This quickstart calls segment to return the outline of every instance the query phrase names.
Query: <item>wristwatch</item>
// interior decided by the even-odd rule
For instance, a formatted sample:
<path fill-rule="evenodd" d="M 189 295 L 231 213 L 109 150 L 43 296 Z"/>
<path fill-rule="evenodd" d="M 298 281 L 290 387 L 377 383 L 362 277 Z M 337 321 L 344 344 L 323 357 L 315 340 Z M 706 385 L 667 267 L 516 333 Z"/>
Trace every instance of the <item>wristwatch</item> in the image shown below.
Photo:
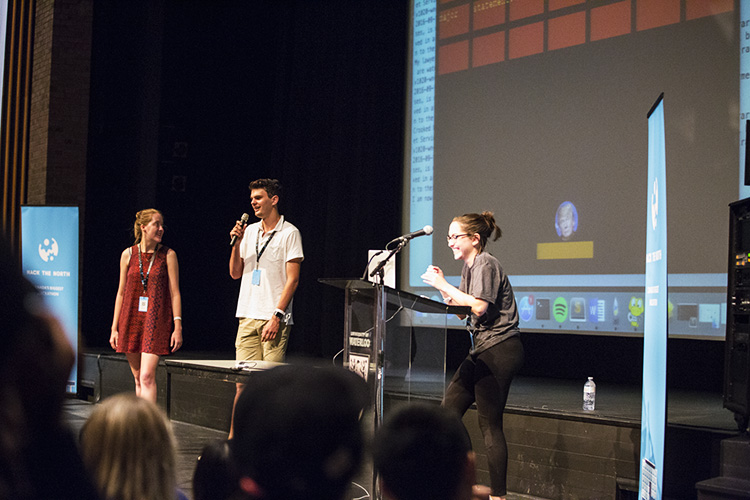
<path fill-rule="evenodd" d="M 272 314 L 280 320 L 283 320 L 285 315 L 284 311 L 283 311 L 279 309 L 275 309 L 274 313 Z"/>

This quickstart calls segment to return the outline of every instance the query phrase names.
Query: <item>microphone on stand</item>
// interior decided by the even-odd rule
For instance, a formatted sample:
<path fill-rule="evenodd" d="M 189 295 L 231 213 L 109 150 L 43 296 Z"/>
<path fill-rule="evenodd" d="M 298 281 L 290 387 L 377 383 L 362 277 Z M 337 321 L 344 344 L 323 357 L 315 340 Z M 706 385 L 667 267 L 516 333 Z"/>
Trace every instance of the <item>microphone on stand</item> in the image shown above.
<path fill-rule="evenodd" d="M 433 232 L 433 226 L 427 225 L 421 229 L 401 236 L 389 242 L 389 244 L 398 240 L 407 241 L 414 238 L 426 235 L 431 235 Z"/>
<path fill-rule="evenodd" d="M 380 261 L 373 271 L 369 273 L 370 278 L 380 274 L 382 281 L 382 272 L 388 260 L 401 250 L 406 244 L 410 240 L 417 237 L 432 234 L 433 230 L 432 226 L 426 225 L 421 229 L 401 236 L 391 241 L 386 245 L 386 250 L 392 243 L 399 242 L 392 250 L 391 248 L 389 255 L 384 259 Z"/>
<path fill-rule="evenodd" d="M 249 214 L 247 213 L 243 213 L 240 220 L 242 224 L 243 227 L 247 225 L 249 220 Z M 230 243 L 230 248 L 234 246 L 238 238 L 236 235 L 232 237 Z"/>

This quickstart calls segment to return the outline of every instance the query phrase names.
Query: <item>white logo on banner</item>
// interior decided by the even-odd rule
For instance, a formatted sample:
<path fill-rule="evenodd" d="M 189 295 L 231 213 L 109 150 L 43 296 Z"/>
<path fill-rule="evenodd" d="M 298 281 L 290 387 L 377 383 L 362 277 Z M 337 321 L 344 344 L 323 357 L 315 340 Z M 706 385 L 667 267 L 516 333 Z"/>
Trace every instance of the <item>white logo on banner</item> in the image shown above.
<path fill-rule="evenodd" d="M 652 196 L 651 197 L 651 203 L 652 213 L 651 217 L 652 221 L 652 227 L 655 231 L 657 225 L 658 205 L 658 178 L 655 178 L 654 180 Z"/>
<path fill-rule="evenodd" d="M 43 244 L 39 244 L 38 251 L 40 256 L 45 262 L 52 261 L 59 254 L 59 249 L 57 241 L 53 238 L 45 238 Z"/>

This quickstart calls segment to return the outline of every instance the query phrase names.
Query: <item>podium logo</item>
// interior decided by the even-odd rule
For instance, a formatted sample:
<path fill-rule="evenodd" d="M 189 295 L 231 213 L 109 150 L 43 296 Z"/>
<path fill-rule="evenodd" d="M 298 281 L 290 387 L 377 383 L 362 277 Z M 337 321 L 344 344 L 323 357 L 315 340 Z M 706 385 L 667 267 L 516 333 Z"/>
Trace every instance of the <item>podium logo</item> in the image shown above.
<path fill-rule="evenodd" d="M 41 243 L 38 248 L 38 252 L 43 261 L 48 262 L 53 261 L 59 252 L 58 242 L 53 238 L 45 238 L 42 245 Z"/>
<path fill-rule="evenodd" d="M 563 297 L 559 297 L 554 300 L 553 306 L 553 313 L 555 320 L 559 323 L 564 322 L 567 317 L 568 311 L 568 306 L 566 301 Z"/>

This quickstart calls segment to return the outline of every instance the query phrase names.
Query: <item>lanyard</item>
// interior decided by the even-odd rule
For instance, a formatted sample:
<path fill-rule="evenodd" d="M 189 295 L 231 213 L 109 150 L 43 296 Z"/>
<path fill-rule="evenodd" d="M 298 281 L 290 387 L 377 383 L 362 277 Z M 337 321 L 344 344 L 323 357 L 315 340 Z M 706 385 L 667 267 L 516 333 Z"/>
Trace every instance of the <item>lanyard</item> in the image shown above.
<path fill-rule="evenodd" d="M 148 293 L 147 292 L 147 288 L 150 271 L 152 266 L 155 259 L 156 249 L 154 251 L 150 260 L 149 266 L 147 271 L 145 275 L 144 275 L 142 259 L 141 254 L 141 247 L 139 243 L 138 247 L 139 251 L 139 263 L 140 277 L 143 288 L 144 294 Z"/>
<path fill-rule="evenodd" d="M 277 231 L 272 231 L 270 235 L 261 249 L 259 251 L 259 245 L 262 228 L 259 228 L 256 234 L 256 269 L 258 269 L 259 261 L 262 255 L 266 249 L 268 245 L 274 236 Z"/>

